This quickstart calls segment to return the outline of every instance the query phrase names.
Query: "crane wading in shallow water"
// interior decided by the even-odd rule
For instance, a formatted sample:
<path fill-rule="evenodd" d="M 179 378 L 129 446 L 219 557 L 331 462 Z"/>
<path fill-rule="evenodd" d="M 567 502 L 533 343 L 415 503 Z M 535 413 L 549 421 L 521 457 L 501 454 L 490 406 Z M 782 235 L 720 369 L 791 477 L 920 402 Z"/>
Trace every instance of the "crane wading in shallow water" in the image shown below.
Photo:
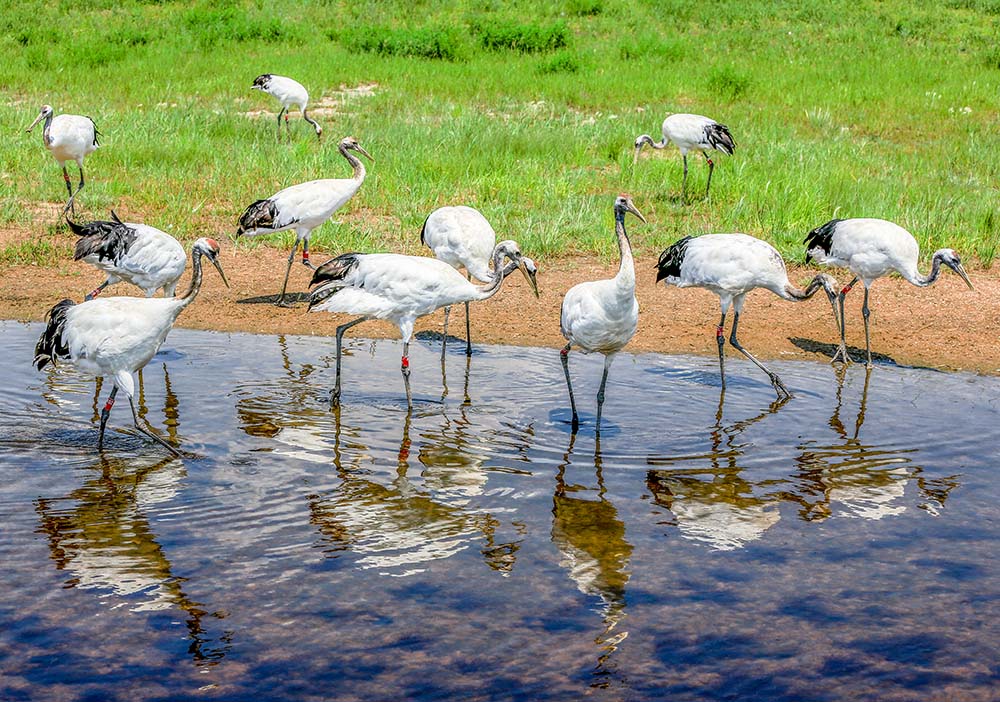
<path fill-rule="evenodd" d="M 285 188 L 269 198 L 256 201 L 246 208 L 240 218 L 235 238 L 273 233 L 291 229 L 296 231 L 296 239 L 289 256 L 283 286 L 276 304 L 280 306 L 292 306 L 285 299 L 290 270 L 300 241 L 303 245 L 302 264 L 315 270 L 309 259 L 309 238 L 313 230 L 325 222 L 358 191 L 365 179 L 366 171 L 362 161 L 349 152 L 356 151 L 374 161 L 353 136 L 342 139 L 338 150 L 354 169 L 352 178 L 315 180 Z"/>
<path fill-rule="evenodd" d="M 482 283 L 488 283 L 493 280 L 494 272 L 490 267 L 491 256 L 496 243 L 495 231 L 483 215 L 476 209 L 466 206 L 447 206 L 436 209 L 426 218 L 421 231 L 421 243 L 430 248 L 437 259 L 441 260 L 457 269 L 464 267 L 470 280 L 475 279 Z M 469 312 L 469 302 L 466 302 L 466 354 L 471 356 L 472 352 Z M 444 324 L 442 348 L 442 358 L 445 354 L 450 306 L 445 306 L 444 311 Z"/>
<path fill-rule="evenodd" d="M 309 310 L 360 315 L 355 319 L 336 328 L 336 381 L 331 396 L 331 406 L 339 406 L 341 393 L 341 355 L 343 334 L 348 329 L 368 319 L 380 319 L 392 322 L 399 328 L 403 343 L 401 363 L 408 408 L 412 409 L 408 349 L 415 321 L 443 307 L 463 302 L 488 299 L 498 292 L 506 276 L 518 269 L 522 271 L 537 297 L 536 269 L 532 261 L 522 255 L 517 244 L 510 240 L 498 243 L 492 254 L 493 269 L 499 272 L 490 283 L 480 286 L 474 285 L 447 263 L 426 257 L 391 254 L 344 253 L 316 268 L 311 285 L 318 285 L 311 294 Z M 510 260 L 506 267 L 500 268 L 505 258 Z"/>
<path fill-rule="evenodd" d="M 682 155 L 683 163 L 682 202 L 686 201 L 686 184 L 688 172 L 687 155 L 688 151 L 700 151 L 709 165 L 709 172 L 705 194 L 708 198 L 714 163 L 708 152 L 714 149 L 730 156 L 734 153 L 736 146 L 728 127 L 707 117 L 691 114 L 674 114 L 667 117 L 662 124 L 663 139 L 659 142 L 654 142 L 651 136 L 644 134 L 636 138 L 634 145 L 634 162 L 638 161 L 638 156 L 644 145 L 648 145 L 656 149 L 662 149 L 672 142 L 678 147 Z"/>
<path fill-rule="evenodd" d="M 579 428 L 579 420 L 569 373 L 568 355 L 575 344 L 585 353 L 598 352 L 605 355 L 604 370 L 597 398 L 597 430 L 599 434 L 607 378 L 613 358 L 634 336 L 638 323 L 639 307 L 635 295 L 635 281 L 634 262 L 630 243 L 624 224 L 625 213 L 629 211 L 645 223 L 645 218 L 635 207 L 629 195 L 621 194 L 614 202 L 615 231 L 620 251 L 620 269 L 614 279 L 583 282 L 574 286 L 566 293 L 561 306 L 560 329 L 568 344 L 559 352 L 567 384 L 571 406 L 573 432 Z"/>
<path fill-rule="evenodd" d="M 933 254 L 931 273 L 923 276 L 918 270 L 919 247 L 913 236 L 903 228 L 886 220 L 870 218 L 854 219 L 834 219 L 808 233 L 805 240 L 807 250 L 806 263 L 815 258 L 821 264 L 846 268 L 854 274 L 853 280 L 841 290 L 839 296 L 840 332 L 840 345 L 832 361 L 850 363 L 846 348 L 844 306 L 845 296 L 860 279 L 864 283 L 865 292 L 862 310 L 865 328 L 867 367 L 872 367 L 869 321 L 869 288 L 876 279 L 895 270 L 911 284 L 921 287 L 929 286 L 939 278 L 942 263 L 955 271 L 965 282 L 970 289 L 974 289 L 957 253 L 949 248 L 940 249 Z"/>
<path fill-rule="evenodd" d="M 282 115 L 284 116 L 287 138 L 291 141 L 288 113 L 289 109 L 294 106 L 298 107 L 304 120 L 308 122 L 314 128 L 317 138 L 321 137 L 323 131 L 321 126 L 307 115 L 306 110 L 309 98 L 308 93 L 303 85 L 290 78 L 271 74 L 262 74 L 254 79 L 251 89 L 258 90 L 269 94 L 276 98 L 281 104 L 282 108 L 277 117 L 277 136 L 280 143 Z"/>
<path fill-rule="evenodd" d="M 656 281 L 679 287 L 701 287 L 711 291 L 720 297 L 721 317 L 716 333 L 722 388 L 725 389 L 724 325 L 731 304 L 735 312 L 729 343 L 767 374 L 779 398 L 788 398 L 790 394 L 778 376 L 767 368 L 739 343 L 737 336 L 738 325 L 746 294 L 756 288 L 764 288 L 789 301 L 809 300 L 820 288 L 825 291 L 833 309 L 834 321 L 838 323 L 836 306 L 837 282 L 829 275 L 821 273 L 815 276 L 804 290 L 789 283 L 785 264 L 779 253 L 768 243 L 751 236 L 737 234 L 708 234 L 697 237 L 684 237 L 663 251 L 658 261 Z"/>
<path fill-rule="evenodd" d="M 179 315 L 196 298 L 202 283 L 202 256 L 208 257 L 228 287 L 228 283 L 218 260 L 219 246 L 213 239 L 201 238 L 196 241 L 192 249 L 193 274 L 190 287 L 185 296 L 161 298 L 113 297 L 92 300 L 77 304 L 68 299 L 60 301 L 48 313 L 46 326 L 35 348 L 34 366 L 40 371 L 50 363 L 67 362 L 81 372 L 92 375 L 113 377 L 115 384 L 101 413 L 98 449 L 103 451 L 103 440 L 106 426 L 117 392 L 121 389 L 128 396 L 136 430 L 178 455 L 180 451 L 140 425 L 133 398 L 135 388 L 132 373 L 142 369 L 157 353 Z"/>
<path fill-rule="evenodd" d="M 148 225 L 122 222 L 112 209 L 110 221 L 94 221 L 81 225 L 67 219 L 68 226 L 79 238 L 75 246 L 74 260 L 81 260 L 103 271 L 107 277 L 105 281 L 86 296 L 85 301 L 95 298 L 108 286 L 123 280 L 141 288 L 147 297 L 153 297 L 157 289 L 162 288 L 165 297 L 173 297 L 179 280 L 186 266 L 186 255 L 182 246 L 175 238 L 164 232 Z"/>
<path fill-rule="evenodd" d="M 75 216 L 75 197 L 85 185 L 83 168 L 84 158 L 99 147 L 98 138 L 100 134 L 93 120 L 89 117 L 67 114 L 55 116 L 51 106 L 43 105 L 39 114 L 25 132 L 30 133 L 39 122 L 44 120 L 43 143 L 50 151 L 62 169 L 65 183 L 69 194 L 69 198 L 61 214 L 72 211 Z M 72 160 L 78 164 L 80 179 L 76 192 L 73 191 L 65 163 Z"/>

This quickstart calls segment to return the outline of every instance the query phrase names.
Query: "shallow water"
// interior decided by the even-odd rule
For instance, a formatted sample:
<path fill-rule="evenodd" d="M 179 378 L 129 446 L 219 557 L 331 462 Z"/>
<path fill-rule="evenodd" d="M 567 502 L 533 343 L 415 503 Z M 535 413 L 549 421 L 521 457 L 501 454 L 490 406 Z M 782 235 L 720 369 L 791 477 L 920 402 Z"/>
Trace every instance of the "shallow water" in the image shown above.
<path fill-rule="evenodd" d="M 326 402 L 333 379 L 332 339 L 175 331 L 143 375 L 140 409 L 158 432 L 194 455 L 176 460 L 132 432 L 124 398 L 112 414 L 103 458 L 96 451 L 98 401 L 94 382 L 68 373 L 35 372 L 29 363 L 40 326 L 0 323 L 9 362 L 0 368 L 7 399 L 0 420 L 0 699 L 92 700 L 269 699 L 321 700 L 664 699 L 995 699 L 1000 656 L 996 442 L 1000 403 L 999 379 L 892 367 L 851 368 L 841 380 L 827 363 L 774 363 L 795 398 L 778 406 L 767 380 L 748 363 L 729 361 L 730 384 L 722 404 L 714 359 L 620 354 L 612 368 L 601 436 L 593 431 L 594 400 L 603 359 L 572 354 L 570 363 L 584 424 L 574 438 L 556 350 L 480 346 L 468 365 L 462 343 L 449 344 L 445 391 L 436 343 L 410 345 L 415 410 L 407 419 L 396 342 L 351 340 L 345 357 L 343 407 L 334 413 Z"/>

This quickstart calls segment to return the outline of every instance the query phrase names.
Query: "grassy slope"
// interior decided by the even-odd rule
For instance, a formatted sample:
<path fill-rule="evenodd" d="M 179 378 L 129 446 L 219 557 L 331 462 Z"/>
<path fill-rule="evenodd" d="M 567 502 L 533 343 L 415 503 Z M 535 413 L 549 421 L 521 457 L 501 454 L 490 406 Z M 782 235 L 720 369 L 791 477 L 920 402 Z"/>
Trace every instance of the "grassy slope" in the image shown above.
<path fill-rule="evenodd" d="M 0 173 L 0 226 L 53 227 L 36 202 L 58 202 L 65 195 L 58 169 L 36 134 L 22 134 L 42 103 L 95 118 L 104 135 L 103 148 L 89 158 L 83 216 L 103 217 L 112 206 L 185 238 L 231 231 L 244 205 L 290 184 L 319 177 L 347 177 L 348 169 L 335 150 L 338 137 L 353 133 L 377 159 L 359 196 L 313 236 L 317 250 L 417 250 L 419 225 L 431 208 L 462 201 L 482 208 L 501 234 L 513 236 L 536 258 L 563 252 L 614 253 L 610 216 L 612 194 L 627 189 L 651 223 L 631 227 L 636 246 L 649 253 L 688 233 L 740 230 L 772 240 L 790 259 L 801 260 L 804 232 L 834 216 L 877 216 L 895 220 L 915 233 L 925 252 L 946 244 L 991 263 L 998 243 L 1000 152 L 1000 0 L 954 0 L 936 5 L 895 0 L 807 0 L 796 2 L 569 0 L 545 3 L 472 0 L 460 12 L 440 1 L 304 3 L 288 0 L 215 4 L 7 0 L 0 17 L 0 117 L 7 133 Z M 734 158 L 719 157 L 711 201 L 677 202 L 682 167 L 676 150 L 647 154 L 633 167 L 631 142 L 643 131 L 658 137 L 660 121 L 671 110 L 707 114 L 731 126 L 739 147 Z M 262 71 L 293 75 L 310 88 L 314 100 L 334 97 L 339 86 L 377 82 L 374 96 L 339 99 L 340 115 L 320 119 L 327 133 L 320 146 L 302 121 L 293 119 L 293 145 L 275 144 L 273 118 L 250 119 L 243 112 L 275 109 L 270 97 L 248 90 L 252 78 Z M 550 29 L 565 24 L 567 47 L 535 53 L 484 50 L 471 27 L 503 27 L 512 22 Z M 356 45 L 381 38 L 422 51 L 453 52 L 454 61 L 364 52 Z M 689 186 L 699 194 L 708 170 L 693 159 Z"/>

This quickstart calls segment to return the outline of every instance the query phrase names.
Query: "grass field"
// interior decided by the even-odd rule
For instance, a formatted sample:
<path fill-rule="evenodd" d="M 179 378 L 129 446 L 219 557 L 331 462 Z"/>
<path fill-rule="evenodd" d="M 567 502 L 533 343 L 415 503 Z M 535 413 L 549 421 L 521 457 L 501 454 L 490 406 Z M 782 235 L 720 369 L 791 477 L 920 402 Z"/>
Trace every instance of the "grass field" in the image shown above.
<path fill-rule="evenodd" d="M 611 257 L 616 251 L 611 225 L 611 197 L 626 189 L 650 222 L 630 228 L 636 247 L 651 254 L 684 234 L 739 230 L 769 239 L 791 260 L 803 260 L 803 234 L 832 217 L 875 216 L 894 220 L 914 232 L 925 254 L 947 244 L 988 266 L 1000 241 L 1000 0 L 948 0 L 936 4 L 891 0 L 768 2 L 573 0 L 554 2 L 448 2 L 174 2 L 7 1 L 0 16 L 0 113 L 6 136 L 0 174 L 0 227 L 37 229 L 47 253 L 54 224 L 49 204 L 65 200 L 59 169 L 36 133 L 23 134 L 42 103 L 94 118 L 102 133 L 102 148 L 88 158 L 81 218 L 104 218 L 111 207 L 185 238 L 231 233 L 245 204 L 298 181 L 350 175 L 336 148 L 338 138 L 353 133 L 376 160 L 359 195 L 312 237 L 315 250 L 418 251 L 420 225 L 428 212 L 441 204 L 471 203 L 485 212 L 501 235 L 514 237 L 535 258 L 579 252 Z M 655 136 L 667 112 L 705 113 L 730 126 L 739 147 L 734 158 L 718 157 L 711 202 L 700 197 L 708 173 L 701 159 L 691 159 L 690 203 L 680 203 L 681 161 L 677 151 L 647 152 L 632 166 L 632 143 L 640 132 Z M 294 117 L 291 145 L 275 141 L 276 102 L 248 87 L 257 73 L 291 74 L 308 87 L 326 134 L 318 144 L 307 124 Z M 0 263 L 32 260 L 32 250 L 0 250 Z M 270 242 L 284 247 L 291 235 L 275 235 Z"/>

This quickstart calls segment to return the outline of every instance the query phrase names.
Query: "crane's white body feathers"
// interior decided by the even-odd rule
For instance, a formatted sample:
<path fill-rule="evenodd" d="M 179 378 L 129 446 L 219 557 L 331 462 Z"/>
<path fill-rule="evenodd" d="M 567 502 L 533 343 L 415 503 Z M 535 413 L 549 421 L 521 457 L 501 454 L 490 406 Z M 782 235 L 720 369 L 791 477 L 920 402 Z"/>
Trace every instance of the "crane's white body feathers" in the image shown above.
<path fill-rule="evenodd" d="M 685 155 L 690 151 L 695 150 L 703 152 L 709 151 L 716 147 L 709 143 L 706 137 L 706 127 L 717 124 L 715 120 L 700 115 L 680 113 L 668 116 L 662 123 L 662 134 L 665 141 L 672 142 Z"/>
<path fill-rule="evenodd" d="M 308 92 L 303 85 L 291 78 L 272 74 L 265 87 L 259 88 L 264 92 L 268 93 L 278 100 L 286 109 L 296 106 L 304 113 L 309 100 Z"/>
<path fill-rule="evenodd" d="M 639 306 L 634 294 L 634 272 L 630 281 L 615 279 L 584 282 L 573 286 L 564 297 L 561 310 L 560 325 L 563 336 L 570 342 L 585 352 L 598 352 L 606 355 L 616 353 L 629 342 L 637 330 L 639 313 Z"/>
<path fill-rule="evenodd" d="M 496 243 L 495 231 L 485 217 L 476 209 L 466 206 L 446 206 L 433 211 L 428 217 L 423 227 L 422 236 L 423 243 L 432 250 L 436 258 L 458 269 L 463 267 L 477 280 L 484 283 L 490 282 L 494 275 L 489 266 L 491 256 Z"/>
<path fill-rule="evenodd" d="M 786 290 L 789 283 L 785 263 L 775 248 L 766 242 L 751 236 L 739 233 L 724 234 L 705 234 L 688 241 L 679 276 L 668 276 L 664 278 L 665 283 L 682 288 L 689 287 L 703 287 L 719 295 L 723 311 L 728 309 L 734 298 L 740 298 L 755 288 L 765 288 L 785 299 L 791 299 Z"/>
<path fill-rule="evenodd" d="M 277 209 L 276 226 L 270 228 L 248 229 L 241 234 L 248 237 L 294 229 L 299 239 L 307 238 L 313 229 L 324 223 L 360 189 L 363 179 L 357 178 L 346 179 L 320 179 L 291 186 L 280 191 L 268 199 L 274 203 Z"/>
<path fill-rule="evenodd" d="M 82 168 L 84 158 L 98 148 L 96 130 L 94 124 L 91 119 L 80 115 L 62 114 L 53 117 L 50 125 L 43 138 L 46 146 L 62 168 L 67 161 L 74 161 Z"/>
<path fill-rule="evenodd" d="M 875 218 L 859 218 L 838 221 L 835 227 L 829 254 L 819 247 L 808 250 L 808 254 L 823 264 L 849 269 L 869 287 L 875 279 L 895 270 L 913 284 L 920 276 L 917 266 L 920 246 L 909 232 L 895 223 Z"/>
<path fill-rule="evenodd" d="M 101 257 L 94 253 L 80 259 L 106 273 L 109 286 L 123 280 L 141 288 L 148 297 L 152 297 L 157 289 L 162 288 L 165 296 L 172 297 L 175 293 L 177 284 L 185 269 L 187 258 L 182 245 L 172 236 L 156 228 L 144 224 L 124 223 L 135 232 L 135 238 L 126 253 L 116 260 L 112 257 Z"/>

